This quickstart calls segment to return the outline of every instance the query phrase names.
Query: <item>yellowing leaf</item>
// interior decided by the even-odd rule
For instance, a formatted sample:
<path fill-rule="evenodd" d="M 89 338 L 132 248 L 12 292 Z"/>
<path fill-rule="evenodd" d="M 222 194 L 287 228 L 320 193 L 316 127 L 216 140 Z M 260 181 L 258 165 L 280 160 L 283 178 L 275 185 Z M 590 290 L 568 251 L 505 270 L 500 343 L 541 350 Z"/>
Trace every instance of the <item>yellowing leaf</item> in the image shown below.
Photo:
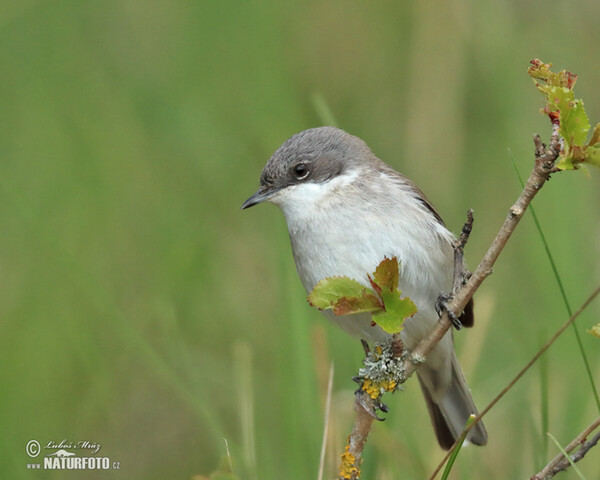
<path fill-rule="evenodd" d="M 555 86 L 565 87 L 569 89 L 572 89 L 577 79 L 577 75 L 565 70 L 556 73 L 551 70 L 552 63 L 547 64 L 538 59 L 535 59 L 530 62 L 530 66 L 528 69 L 528 73 L 534 80 L 537 79 L 542 81 L 548 85 Z"/>
<path fill-rule="evenodd" d="M 383 308 L 372 290 L 364 286 L 357 281 L 346 277 L 341 276 L 339 277 L 328 277 L 319 281 L 308 296 L 308 300 L 310 304 L 322 310 L 327 309 L 332 309 L 335 315 L 341 315 L 379 310 Z"/>
<path fill-rule="evenodd" d="M 340 298 L 346 296 L 360 296 L 366 288 L 357 281 L 343 276 L 329 277 L 320 280 L 310 293 L 308 297 L 309 302 L 314 306 L 320 309 L 332 308 L 333 304 Z"/>
<path fill-rule="evenodd" d="M 393 291 L 398 288 L 399 276 L 399 264 L 396 257 L 390 258 L 385 257 L 379 264 L 373 274 L 373 281 L 383 290 Z"/>
<path fill-rule="evenodd" d="M 335 302 L 333 306 L 333 311 L 335 315 L 343 315 L 366 312 L 371 312 L 379 310 L 383 308 L 378 298 L 374 295 L 365 290 L 359 297 L 342 297 Z"/>

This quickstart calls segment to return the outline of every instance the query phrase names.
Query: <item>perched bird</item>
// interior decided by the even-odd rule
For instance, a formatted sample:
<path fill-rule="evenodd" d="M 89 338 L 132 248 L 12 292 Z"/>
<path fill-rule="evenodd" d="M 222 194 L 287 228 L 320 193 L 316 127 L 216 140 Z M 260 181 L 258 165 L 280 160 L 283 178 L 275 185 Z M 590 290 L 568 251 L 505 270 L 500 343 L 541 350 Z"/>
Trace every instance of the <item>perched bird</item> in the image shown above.
<path fill-rule="evenodd" d="M 440 216 L 417 186 L 375 156 L 363 140 L 334 127 L 319 127 L 300 132 L 283 143 L 268 161 L 261 174 L 259 190 L 241 205 L 245 209 L 265 201 L 275 204 L 282 210 L 286 220 L 298 274 L 307 293 L 323 278 L 342 275 L 355 279 L 370 288 L 368 276 L 385 257 L 396 257 L 400 263 L 399 289 L 414 302 L 418 309 L 416 314 L 405 321 L 401 338 L 407 349 L 413 349 L 422 338 L 430 332 L 438 317 L 436 306 L 441 294 L 451 292 L 454 272 L 453 235 L 445 226 Z M 439 444 L 443 449 L 449 449 L 463 429 L 467 418 L 477 411 L 455 353 L 452 332 L 448 331 L 417 371 L 418 376 Z M 322 312 L 347 332 L 366 341 L 377 342 L 385 340 L 389 335 L 372 322 L 370 313 L 336 316 L 328 310 Z M 471 443 L 485 446 L 488 434 L 480 421 L 470 432 L 467 438 Z M 466 326 L 473 326 L 472 303 L 469 303 L 459 319 Z"/>

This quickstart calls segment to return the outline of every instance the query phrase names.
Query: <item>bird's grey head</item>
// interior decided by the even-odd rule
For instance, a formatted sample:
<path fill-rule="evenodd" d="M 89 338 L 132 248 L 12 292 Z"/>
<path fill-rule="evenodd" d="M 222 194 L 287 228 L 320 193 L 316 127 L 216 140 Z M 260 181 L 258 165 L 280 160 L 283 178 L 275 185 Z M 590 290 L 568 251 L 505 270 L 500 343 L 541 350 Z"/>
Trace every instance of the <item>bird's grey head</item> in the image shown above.
<path fill-rule="evenodd" d="M 364 141 L 335 127 L 319 127 L 300 132 L 294 135 L 282 144 L 269 160 L 261 173 L 259 190 L 243 203 L 242 209 L 248 208 L 264 201 L 274 201 L 285 189 L 302 184 L 324 184 L 335 178 L 348 173 L 369 162 L 376 161 L 374 156 Z"/>

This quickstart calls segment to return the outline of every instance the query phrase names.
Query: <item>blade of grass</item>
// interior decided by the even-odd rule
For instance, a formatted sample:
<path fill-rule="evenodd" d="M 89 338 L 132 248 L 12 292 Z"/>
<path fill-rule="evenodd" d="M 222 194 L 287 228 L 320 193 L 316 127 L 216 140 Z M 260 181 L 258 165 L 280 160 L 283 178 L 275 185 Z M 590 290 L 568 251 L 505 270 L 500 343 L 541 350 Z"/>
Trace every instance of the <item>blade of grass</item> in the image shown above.
<path fill-rule="evenodd" d="M 226 438 L 223 439 L 225 444 L 227 457 L 230 470 L 232 474 L 234 473 L 233 466 L 232 458 L 231 455 L 228 442 Z"/>
<path fill-rule="evenodd" d="M 582 473 L 581 472 L 573 461 L 570 456 L 564 449 L 557 440 L 552 434 L 548 432 L 547 434 L 556 445 L 561 452 L 564 456 L 564 457 L 568 459 L 573 469 L 577 474 L 581 480 L 586 480 Z"/>
<path fill-rule="evenodd" d="M 329 433 L 330 412 L 332 393 L 334 370 L 334 365 L 331 361 L 330 367 L 326 401 L 325 406 L 324 425 L 322 442 L 318 474 L 318 480 L 322 480 L 323 479 L 327 441 Z"/>
<path fill-rule="evenodd" d="M 239 408 L 242 433 L 244 459 L 252 479 L 257 479 L 257 466 L 255 440 L 254 415 L 254 400 L 252 366 L 253 361 L 251 348 L 246 342 L 239 342 L 234 345 L 234 361 L 236 372 L 236 383 L 239 387 Z"/>
<path fill-rule="evenodd" d="M 528 206 L 539 234 L 556 280 L 562 297 L 569 316 L 573 315 L 569 301 L 557 267 L 537 216 L 533 205 Z M 600 398 L 589 363 L 588 358 L 583 346 L 579 331 L 575 321 L 572 326 L 578 346 L 590 383 L 595 401 L 599 412 L 600 412 Z M 514 156 L 509 150 L 513 167 L 521 186 L 525 185 L 518 169 Z"/>
<path fill-rule="evenodd" d="M 457 444 L 449 458 L 442 476 L 442 480 L 447 480 L 454 463 L 460 451 L 463 444 L 468 433 L 466 429 L 470 425 L 472 424 L 476 416 L 472 414 L 467 420 L 465 425 L 465 429 L 462 433 Z"/>
<path fill-rule="evenodd" d="M 547 459 L 548 443 L 548 437 L 542 433 L 549 431 L 549 404 L 548 381 L 548 365 L 547 356 L 542 355 L 539 361 L 540 383 L 541 422 L 542 434 L 541 442 L 542 458 Z M 540 344 L 543 345 L 543 338 L 546 338 L 545 328 L 542 328 L 540 332 Z"/>

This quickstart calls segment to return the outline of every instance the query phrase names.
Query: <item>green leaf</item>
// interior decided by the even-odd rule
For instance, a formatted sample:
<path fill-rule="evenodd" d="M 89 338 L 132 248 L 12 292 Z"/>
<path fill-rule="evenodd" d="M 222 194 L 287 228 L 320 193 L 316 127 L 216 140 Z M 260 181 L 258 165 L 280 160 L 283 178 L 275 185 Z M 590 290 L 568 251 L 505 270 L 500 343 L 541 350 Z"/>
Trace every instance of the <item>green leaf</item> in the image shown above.
<path fill-rule="evenodd" d="M 546 85 L 537 87 L 546 94 L 547 100 L 546 113 L 558 113 L 560 128 L 559 132 L 569 145 L 576 145 L 580 146 L 584 144 L 590 127 L 589 119 L 584 109 L 582 101 L 574 98 L 574 92 L 568 88 L 560 86 L 550 86 Z"/>
<path fill-rule="evenodd" d="M 385 331 L 392 334 L 400 332 L 403 327 L 404 320 L 410 317 L 416 313 L 417 309 L 414 303 L 408 298 L 400 298 L 401 293 L 398 289 L 399 277 L 399 263 L 396 257 L 391 258 L 384 258 L 377 267 L 374 273 L 371 281 L 376 291 L 383 301 L 384 311 L 373 313 L 372 320 L 376 323 Z"/>
<path fill-rule="evenodd" d="M 575 100 L 573 91 L 565 87 L 545 85 L 538 87 L 547 97 L 548 108 L 552 111 L 567 111 L 570 107 L 571 103 Z"/>
<path fill-rule="evenodd" d="M 589 119 L 584 109 L 582 101 L 578 99 L 573 101 L 564 112 L 561 109 L 560 116 L 560 135 L 571 145 L 582 146 L 586 140 L 587 134 L 590 128 L 590 124 Z"/>
<path fill-rule="evenodd" d="M 392 292 L 383 291 L 381 295 L 386 311 L 373 313 L 372 318 L 382 329 L 388 333 L 392 334 L 400 332 L 403 327 L 404 320 L 413 316 L 417 311 L 416 305 L 408 298 L 404 298 L 400 297 L 400 292 L 396 290 Z"/>
<path fill-rule="evenodd" d="M 336 315 L 344 315 L 354 313 L 369 312 L 383 309 L 380 302 L 372 290 L 364 286 L 357 281 L 343 276 L 337 277 L 328 277 L 319 281 L 308 296 L 308 300 L 310 304 L 322 310 L 331 308 Z"/>
<path fill-rule="evenodd" d="M 570 154 L 569 156 L 560 157 L 560 160 L 556 163 L 556 167 L 559 169 L 564 171 L 577 169 L 574 163 L 573 162 L 573 158 Z"/>

